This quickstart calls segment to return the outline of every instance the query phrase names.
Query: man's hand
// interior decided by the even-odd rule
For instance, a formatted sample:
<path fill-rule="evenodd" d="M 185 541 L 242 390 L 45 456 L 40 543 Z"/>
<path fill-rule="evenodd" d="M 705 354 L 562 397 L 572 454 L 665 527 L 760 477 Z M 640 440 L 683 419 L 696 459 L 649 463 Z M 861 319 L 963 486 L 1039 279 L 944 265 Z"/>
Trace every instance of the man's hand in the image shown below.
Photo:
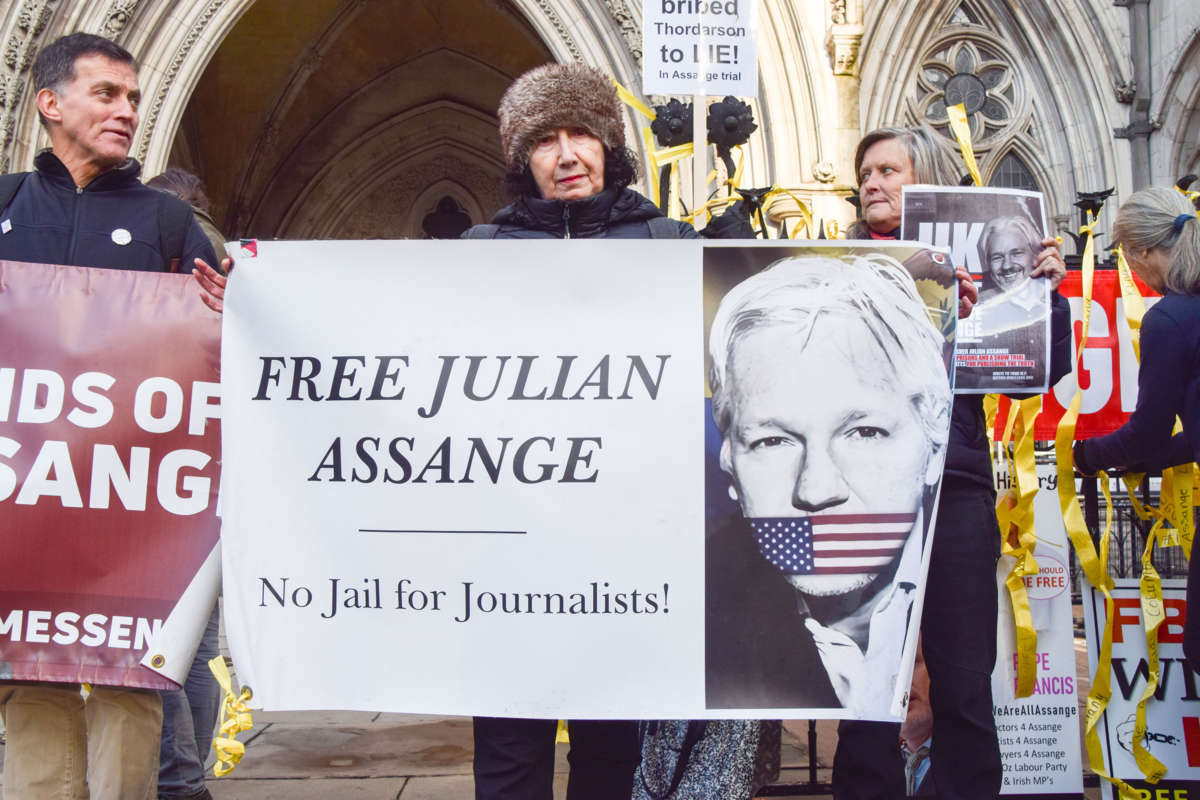
<path fill-rule="evenodd" d="M 965 266 L 956 266 L 955 273 L 958 283 L 959 304 L 958 313 L 958 318 L 963 319 L 969 316 L 978 299 L 978 290 Z"/>
<path fill-rule="evenodd" d="M 227 276 L 233 267 L 233 260 L 228 257 L 221 261 L 221 273 L 199 258 L 195 258 L 195 269 L 192 273 L 200 288 L 200 297 L 207 306 L 219 313 L 223 313 L 223 301 L 227 280 Z"/>
<path fill-rule="evenodd" d="M 1030 277 L 1045 277 L 1050 280 L 1052 289 L 1056 289 L 1065 277 L 1067 269 L 1060 252 L 1057 240 L 1053 238 L 1046 238 L 1041 243 L 1043 249 L 1036 255 L 1035 266 Z"/>

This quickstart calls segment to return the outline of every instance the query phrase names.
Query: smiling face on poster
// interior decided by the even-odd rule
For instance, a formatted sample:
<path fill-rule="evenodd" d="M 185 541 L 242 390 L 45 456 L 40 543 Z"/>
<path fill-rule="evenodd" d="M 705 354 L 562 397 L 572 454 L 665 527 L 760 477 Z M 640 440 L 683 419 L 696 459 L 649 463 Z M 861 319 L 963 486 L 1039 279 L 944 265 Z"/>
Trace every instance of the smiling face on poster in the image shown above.
<path fill-rule="evenodd" d="M 719 464 L 739 513 L 716 529 L 710 508 L 707 638 L 709 706 L 718 708 L 821 707 L 867 718 L 887 718 L 902 699 L 895 677 L 911 668 L 909 615 L 921 581 L 924 534 L 940 478 L 948 425 L 950 396 L 944 335 L 907 268 L 890 255 L 841 252 L 799 254 L 779 260 L 725 292 L 713 318 L 709 340 L 713 415 L 720 439 Z M 943 279 L 949 281 L 948 261 L 943 260 Z"/>
<path fill-rule="evenodd" d="M 979 302 L 960 326 L 954 391 L 961 393 L 1047 392 L 1050 373 L 1050 280 L 1031 277 L 1045 232 L 1042 194 L 1006 188 L 903 186 L 901 238 L 949 248 L 954 262 L 965 267 L 980 285 Z"/>

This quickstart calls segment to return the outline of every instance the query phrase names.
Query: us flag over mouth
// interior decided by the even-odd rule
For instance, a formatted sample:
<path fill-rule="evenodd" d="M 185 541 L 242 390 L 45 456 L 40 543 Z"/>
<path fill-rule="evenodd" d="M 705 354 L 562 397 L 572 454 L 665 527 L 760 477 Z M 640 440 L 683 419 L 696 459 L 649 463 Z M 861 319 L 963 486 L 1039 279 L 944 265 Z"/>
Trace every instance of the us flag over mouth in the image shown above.
<path fill-rule="evenodd" d="M 897 514 L 827 514 L 802 517 L 765 517 L 749 518 L 761 555 L 784 573 L 795 575 L 877 573 L 883 571 L 899 555 L 916 520 L 916 513 Z"/>

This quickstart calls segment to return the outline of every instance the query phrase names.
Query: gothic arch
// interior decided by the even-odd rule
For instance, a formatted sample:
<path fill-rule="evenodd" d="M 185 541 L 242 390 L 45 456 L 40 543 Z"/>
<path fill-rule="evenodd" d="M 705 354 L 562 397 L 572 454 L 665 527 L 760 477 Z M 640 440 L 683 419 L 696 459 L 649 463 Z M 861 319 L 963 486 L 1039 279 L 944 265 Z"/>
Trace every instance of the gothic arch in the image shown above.
<path fill-rule="evenodd" d="M 0 156 L 15 168 L 26 168 L 38 148 L 44 145 L 32 106 L 23 90 L 32 56 L 42 44 L 68 31 L 82 30 L 113 37 L 139 57 L 144 98 L 142 121 L 132 152 L 143 161 L 147 175 L 165 168 L 195 91 L 212 58 L 241 19 L 256 6 L 255 0 L 109 0 L 93 3 L 64 0 L 14 0 L 0 16 L 0 33 L 12 54 L 0 71 Z M 639 14 L 627 0 L 587 0 L 577 3 L 564 0 L 510 0 L 494 3 L 479 3 L 481 13 L 498 10 L 521 17 L 552 59 L 560 61 L 584 61 L 607 69 L 626 85 L 636 86 L 639 75 L 640 41 Z M 385 5 L 379 0 L 319 0 L 305 5 L 306 14 L 339 11 L 347 19 Z M 297 81 L 270 105 L 288 106 L 288 92 L 296 92 Z M 312 64 L 301 59 L 301 70 Z M 405 12 L 416 4 L 404 4 Z"/>
<path fill-rule="evenodd" d="M 1024 166 L 1030 171 L 1038 188 L 1045 196 L 1045 204 L 1046 222 L 1050 229 L 1052 235 L 1061 230 L 1070 229 L 1073 218 L 1069 213 L 1063 213 L 1061 209 L 1069 209 L 1074 201 L 1074 197 L 1059 197 L 1056 193 L 1060 188 L 1054 176 L 1039 159 L 1040 154 L 1029 142 L 1026 138 L 1015 138 L 996 148 L 988 162 L 988 166 L 982 177 L 985 185 L 989 185 L 1005 156 L 1012 154 L 1018 157 Z"/>
<path fill-rule="evenodd" d="M 1155 175 L 1154 185 L 1169 183 L 1186 174 L 1200 173 L 1200 30 L 1196 30 L 1166 76 L 1159 100 L 1151 111 L 1151 117 L 1160 127 L 1156 137 L 1167 139 L 1166 144 L 1159 142 L 1155 145 L 1164 149 L 1163 158 L 1155 159 L 1156 163 L 1164 163 L 1168 173 L 1164 175 Z"/>
<path fill-rule="evenodd" d="M 441 100 L 385 120 L 373 128 L 336 144 L 341 148 L 329 156 L 327 166 L 298 188 L 281 188 L 264 194 L 295 198 L 286 208 L 280 208 L 280 221 L 274 224 L 280 238 L 356 238 L 346 234 L 358 232 L 353 218 L 360 214 L 389 215 L 395 222 L 385 232 L 394 237 L 419 236 L 419 219 L 414 230 L 411 225 L 411 211 L 430 186 L 458 183 L 441 176 L 431 167 L 443 159 L 454 159 L 466 173 L 485 176 L 483 181 L 475 181 L 476 190 L 454 195 L 478 223 L 500 204 L 499 184 L 504 170 L 496 155 L 494 120 L 472 109 Z M 487 187 L 481 197 L 478 185 Z"/>
<path fill-rule="evenodd" d="M 915 91 L 926 60 L 937 48 L 956 41 L 989 42 L 1009 55 L 1008 65 L 1020 81 L 1027 98 L 1019 112 L 1028 115 L 980 148 L 984 171 L 1011 146 L 1019 146 L 1027 163 L 1039 165 L 1050 218 L 1068 219 L 1075 193 L 1115 186 L 1120 190 L 1131 184 L 1128 146 L 1113 139 L 1112 131 L 1129 117 L 1114 94 L 1114 87 L 1128 82 L 1129 72 L 1121 56 L 1118 9 L 1102 9 L 1087 0 L 1053 0 L 1040 4 L 983 3 L 976 0 L 941 0 L 935 4 L 886 4 L 868 24 L 864 37 L 862 112 L 865 130 L 898 121 L 908 123 L 918 121 Z M 888 47 L 889 42 L 912 42 L 910 47 Z"/>

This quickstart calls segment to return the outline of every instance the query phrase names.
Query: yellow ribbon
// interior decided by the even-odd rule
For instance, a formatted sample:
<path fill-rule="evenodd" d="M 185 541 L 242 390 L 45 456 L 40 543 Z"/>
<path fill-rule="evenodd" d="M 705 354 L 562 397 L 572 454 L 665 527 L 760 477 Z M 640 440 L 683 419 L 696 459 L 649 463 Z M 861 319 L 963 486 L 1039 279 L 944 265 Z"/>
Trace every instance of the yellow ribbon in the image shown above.
<path fill-rule="evenodd" d="M 1076 493 L 1072 449 L 1083 393 L 1077 383 L 1076 391 L 1057 428 L 1055 442 L 1059 499 L 1065 527 L 1085 577 L 1105 598 L 1105 626 L 1101 637 L 1096 671 L 1086 701 L 1085 745 L 1092 773 L 1116 786 L 1122 800 L 1136 800 L 1140 795 L 1124 781 L 1108 775 L 1104 768 L 1103 753 L 1097 728 L 1100 719 L 1111 700 L 1113 601 L 1111 594 L 1113 583 L 1107 567 L 1113 512 L 1107 477 L 1102 477 L 1099 482 L 1106 504 L 1106 516 L 1098 554 L 1089 534 Z M 1092 306 L 1095 267 L 1094 231 L 1097 220 L 1089 210 L 1086 222 L 1079 231 L 1087 237 L 1081 264 L 1083 305 L 1082 330 L 1074 357 L 1077 375 L 1082 354 L 1087 342 Z"/>
<path fill-rule="evenodd" d="M 1037 541 L 1034 524 L 1033 500 L 1038 489 L 1033 432 L 1034 421 L 1042 408 L 1042 395 L 1036 395 L 1013 404 L 1018 413 L 1009 417 L 1016 417 L 1011 473 L 1014 477 L 1017 492 L 1015 505 L 1010 512 L 1010 524 L 1018 532 L 1015 546 L 1006 535 L 1002 541 L 1002 550 L 1017 559 L 1006 581 L 1013 606 L 1017 645 L 1017 678 L 1016 697 L 1027 697 L 1032 695 L 1036 679 L 1037 632 L 1033 624 L 1024 577 L 1038 574 L 1038 566 L 1034 557 Z"/>
<path fill-rule="evenodd" d="M 615 87 L 618 97 L 626 104 L 640 113 L 653 122 L 656 118 L 656 113 L 638 98 L 634 95 L 613 77 L 612 82 Z"/>
<path fill-rule="evenodd" d="M 567 720 L 558 720 L 556 731 L 555 744 L 570 744 L 568 723 Z"/>
<path fill-rule="evenodd" d="M 1124 255 L 1122 246 L 1117 248 L 1117 267 L 1120 289 L 1123 301 L 1125 317 L 1130 329 L 1132 346 L 1136 357 L 1140 360 L 1140 330 L 1142 318 L 1145 312 L 1145 303 L 1135 283 L 1128 263 Z"/>
<path fill-rule="evenodd" d="M 1164 509 L 1176 529 L 1165 533 L 1174 534 L 1162 544 L 1180 546 L 1189 563 L 1195 534 L 1194 499 L 1195 492 L 1194 477 L 1195 464 L 1176 466 L 1164 471 L 1160 497 L 1165 496 L 1171 499 L 1171 504 Z"/>
<path fill-rule="evenodd" d="M 1175 188 L 1187 198 L 1194 206 L 1198 200 L 1200 200 L 1200 191 L 1185 190 L 1177 186 Z"/>
<path fill-rule="evenodd" d="M 1034 451 L 1035 421 L 1041 410 L 1041 396 L 1020 401 L 1014 401 L 1011 406 L 1002 441 L 1003 450 L 1007 454 L 1015 430 L 1016 440 L 1009 457 L 1010 471 L 1017 491 L 1007 491 L 998 499 L 997 514 L 1002 540 L 1002 552 L 1015 557 L 1014 566 L 1006 580 L 1013 608 L 1017 655 L 1017 698 L 1032 695 L 1036 677 L 1037 633 L 1033 626 L 1024 577 L 1037 573 L 1038 567 L 1033 555 L 1037 541 L 1034 526 L 1033 500 L 1038 488 Z M 964 104 L 947 107 L 951 129 L 959 145 L 961 156 L 976 186 L 983 186 L 974 153 L 970 129 Z M 985 398 L 985 410 L 994 425 L 997 400 Z M 1009 538 L 1012 530 L 1016 532 L 1015 543 Z"/>
<path fill-rule="evenodd" d="M 947 108 L 950 126 L 959 144 L 962 157 L 976 186 L 983 186 L 982 182 L 972 147 L 970 128 L 963 102 Z"/>
<path fill-rule="evenodd" d="M 246 704 L 252 698 L 252 691 L 247 687 L 243 687 L 239 695 L 235 696 L 232 686 L 232 679 L 223 657 L 218 655 L 208 662 L 209 667 L 225 694 L 222 704 L 218 732 L 213 741 L 213 747 L 217 754 L 217 761 L 213 768 L 214 776 L 221 777 L 231 772 L 244 755 L 245 747 L 243 743 L 236 740 L 237 734 L 252 728 L 253 723 L 250 711 Z"/>
<path fill-rule="evenodd" d="M 680 219 L 677 163 L 682 159 L 692 156 L 694 151 L 693 142 L 660 150 L 655 148 L 655 142 L 651 127 L 647 125 L 642 127 L 641 132 L 645 148 L 651 165 L 648 183 L 650 187 L 651 198 L 655 204 L 661 206 L 661 195 L 659 185 L 659 171 L 662 166 L 670 165 L 670 207 L 666 216 Z M 651 121 L 656 120 L 656 113 L 619 82 L 612 79 L 618 98 L 627 105 Z"/>
<path fill-rule="evenodd" d="M 770 207 L 784 197 L 790 198 L 795 204 L 801 216 L 801 224 L 793 226 L 788 238 L 796 239 L 801 229 L 810 235 L 814 227 L 814 220 L 810 209 L 800 198 L 791 191 L 782 187 L 774 187 L 763 197 L 763 207 L 764 213 L 769 213 Z M 828 238 L 836 238 L 837 232 L 837 222 L 832 220 L 833 230 L 832 236 L 828 231 L 828 225 L 826 234 Z"/>
<path fill-rule="evenodd" d="M 1145 748 L 1144 743 L 1146 732 L 1146 708 L 1148 700 L 1153 696 L 1160 680 L 1160 662 L 1158 652 L 1158 628 L 1165 619 L 1160 577 L 1152 563 L 1152 553 L 1160 534 L 1163 521 L 1161 518 L 1152 528 L 1142 557 L 1142 576 L 1140 582 L 1141 606 L 1147 644 L 1148 662 L 1147 684 L 1136 706 L 1135 725 L 1133 736 L 1135 762 L 1149 783 L 1156 784 L 1167 772 L 1166 767 Z"/>

